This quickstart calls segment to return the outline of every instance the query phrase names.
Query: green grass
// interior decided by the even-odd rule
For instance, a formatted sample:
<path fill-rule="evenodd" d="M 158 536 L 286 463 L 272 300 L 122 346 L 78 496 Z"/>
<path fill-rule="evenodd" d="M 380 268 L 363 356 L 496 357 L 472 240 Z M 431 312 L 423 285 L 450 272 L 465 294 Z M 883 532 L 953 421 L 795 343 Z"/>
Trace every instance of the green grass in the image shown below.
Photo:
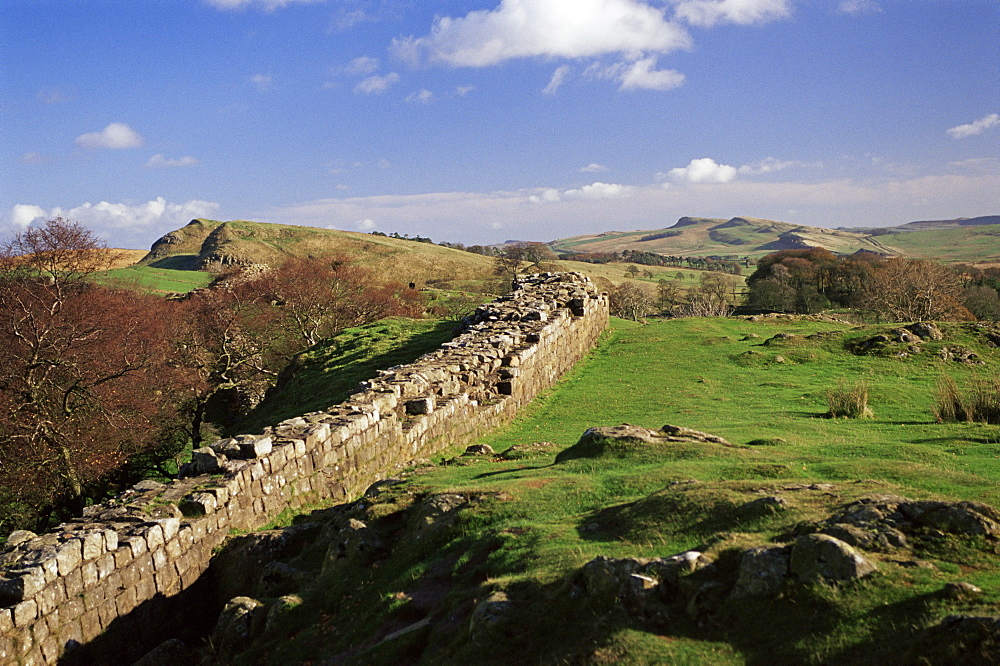
<path fill-rule="evenodd" d="M 682 319 L 641 324 L 617 320 L 599 347 L 555 388 L 536 400 L 514 423 L 482 440 L 499 452 L 516 445 L 523 451 L 513 459 L 459 458 L 419 471 L 389 491 L 347 508 L 391 543 L 382 555 L 352 560 L 321 576 L 276 635 L 256 642 L 241 662 L 280 664 L 293 662 L 479 664 L 538 663 L 756 663 L 911 663 L 925 654 L 935 664 L 955 659 L 931 628 L 949 613 L 996 614 L 1000 607 L 1000 563 L 995 544 L 953 537 L 922 546 L 911 555 L 930 566 L 901 566 L 892 555 L 882 558 L 877 576 L 844 588 L 795 586 L 774 600 L 726 601 L 714 622 L 700 623 L 678 607 L 665 619 L 645 621 L 574 595 L 575 575 L 594 557 L 666 557 L 692 548 L 711 553 L 730 572 L 742 548 L 786 539 L 799 525 L 828 517 L 834 507 L 870 494 L 893 493 L 915 498 L 951 498 L 1000 504 L 1000 426 L 937 423 L 931 413 L 937 381 L 945 374 L 962 384 L 975 374 L 1000 369 L 1000 352 L 981 343 L 971 327 L 945 324 L 946 343 L 974 347 L 988 364 L 978 370 L 940 360 L 930 342 L 925 353 L 904 358 L 852 355 L 844 345 L 875 333 L 827 322 Z M 668 422 L 720 435 L 737 446 L 691 443 L 658 450 L 657 455 L 602 455 L 556 460 L 589 427 L 626 422 L 657 429 Z M 412 539 L 412 518 L 425 498 L 443 492 L 488 495 L 444 528 Z M 825 418 L 829 388 L 864 380 L 875 417 L 867 420 Z M 469 618 L 479 603 L 494 590 L 505 590 L 517 608 L 505 621 L 470 637 Z M 976 602 L 947 601 L 939 593 L 944 583 L 965 580 L 987 590 Z M 741 505 L 772 492 L 789 499 L 784 512 L 747 515 Z M 739 446 L 753 440 L 767 440 L 768 446 Z M 822 482 L 832 487 L 787 490 Z M 415 626 L 413 631 L 385 641 L 398 630 Z"/>
<path fill-rule="evenodd" d="M 100 282 L 110 285 L 120 285 L 140 291 L 159 294 L 176 293 L 186 293 L 195 289 L 208 286 L 215 276 L 210 273 L 202 271 L 172 269 L 141 265 L 134 265 L 128 267 L 113 269 L 102 274 L 99 278 Z"/>
<path fill-rule="evenodd" d="M 256 432 L 266 426 L 312 411 L 319 411 L 344 401 L 357 390 L 359 382 L 376 377 L 378 370 L 411 362 L 423 354 L 434 350 L 455 335 L 456 321 L 426 320 L 390 317 L 366 326 L 347 329 L 299 356 L 293 363 L 287 375 L 278 381 L 278 385 L 253 412 L 234 427 L 236 432 Z"/>

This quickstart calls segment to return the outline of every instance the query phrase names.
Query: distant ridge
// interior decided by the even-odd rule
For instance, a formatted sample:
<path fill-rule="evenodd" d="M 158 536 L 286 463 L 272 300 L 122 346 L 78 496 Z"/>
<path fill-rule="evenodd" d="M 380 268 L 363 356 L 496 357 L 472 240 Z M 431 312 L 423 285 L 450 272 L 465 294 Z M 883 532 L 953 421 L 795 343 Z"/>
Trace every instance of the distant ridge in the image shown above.
<path fill-rule="evenodd" d="M 725 219 L 682 216 L 670 227 L 625 232 L 611 231 L 559 239 L 548 244 L 559 253 L 606 253 L 630 250 L 677 256 L 759 257 L 780 250 L 821 247 L 842 255 L 859 252 L 931 258 L 947 262 L 989 263 L 1000 262 L 1000 215 L 947 220 L 919 221 L 893 227 L 827 229 L 745 216 Z"/>

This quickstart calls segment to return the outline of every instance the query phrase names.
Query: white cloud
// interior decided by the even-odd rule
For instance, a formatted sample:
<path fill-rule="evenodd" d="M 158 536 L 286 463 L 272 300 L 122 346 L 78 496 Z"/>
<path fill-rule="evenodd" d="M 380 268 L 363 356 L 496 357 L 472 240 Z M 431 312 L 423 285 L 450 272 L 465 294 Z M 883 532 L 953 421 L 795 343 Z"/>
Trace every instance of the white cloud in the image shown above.
<path fill-rule="evenodd" d="M 438 17 L 428 35 L 394 40 L 391 51 L 414 64 L 425 62 L 474 67 L 490 66 L 516 58 L 547 57 L 582 58 L 617 53 L 636 59 L 643 53 L 665 53 L 689 47 L 692 40 L 683 28 L 665 19 L 663 11 L 638 0 L 502 0 L 497 9 L 474 11 L 461 18 Z"/>
<path fill-rule="evenodd" d="M 586 166 L 579 169 L 580 172 L 598 172 L 607 171 L 609 167 L 596 163 L 591 163 Z"/>
<path fill-rule="evenodd" d="M 732 23 L 744 25 L 760 24 L 790 16 L 791 12 L 790 0 L 674 0 L 676 7 L 674 17 L 697 26 L 710 27 L 718 23 Z"/>
<path fill-rule="evenodd" d="M 992 128 L 1000 126 L 1000 114 L 994 113 L 983 117 L 971 123 L 960 125 L 946 130 L 953 138 L 958 139 L 966 138 L 970 136 L 979 135 Z"/>
<path fill-rule="evenodd" d="M 561 65 L 554 71 L 549 82 L 542 91 L 544 94 L 553 95 L 566 80 L 571 71 L 571 67 L 567 65 Z"/>
<path fill-rule="evenodd" d="M 400 80 L 400 76 L 395 72 L 382 76 L 375 75 L 367 78 L 358 83 L 353 90 L 357 93 L 370 94 L 379 94 L 385 92 L 387 89 Z"/>
<path fill-rule="evenodd" d="M 737 169 L 731 166 L 717 163 L 711 158 L 692 159 L 687 167 L 682 167 L 671 169 L 666 176 L 674 180 L 693 184 L 714 183 L 729 183 L 737 177 Z"/>
<path fill-rule="evenodd" d="M 208 217 L 218 210 L 219 204 L 212 202 L 194 200 L 179 204 L 169 203 L 162 196 L 148 202 L 140 204 L 112 203 L 104 201 L 94 204 L 88 202 L 72 208 L 67 209 L 56 207 L 48 211 L 37 206 L 21 205 L 14 206 L 11 216 L 12 223 L 23 226 L 38 218 L 62 217 L 75 220 L 99 233 L 109 230 L 155 228 L 186 225 L 193 218 Z"/>
<path fill-rule="evenodd" d="M 596 182 L 579 188 L 566 190 L 562 192 L 553 188 L 544 189 L 527 197 L 529 202 L 535 204 L 548 204 L 566 201 L 596 201 L 627 198 L 633 195 L 636 188 L 625 185 Z"/>
<path fill-rule="evenodd" d="M 173 168 L 193 166 L 200 164 L 198 160 L 191 156 L 185 156 L 178 158 L 167 158 L 162 154 L 155 154 L 149 158 L 145 164 L 145 168 Z"/>
<path fill-rule="evenodd" d="M 674 70 L 654 70 L 657 61 L 655 57 L 649 57 L 631 63 L 620 76 L 621 90 L 645 89 L 652 90 L 669 90 L 680 86 L 684 80 L 684 75 Z"/>
<path fill-rule="evenodd" d="M 344 69 L 347 74 L 363 76 L 374 73 L 378 68 L 381 61 L 377 58 L 365 56 L 361 56 L 350 61 Z"/>
<path fill-rule="evenodd" d="M 484 192 L 454 192 L 327 199 L 248 213 L 248 219 L 262 219 L 289 224 L 356 229 L 358 220 L 376 219 L 381 227 L 443 240 L 470 243 L 493 243 L 508 238 L 545 241 L 581 234 L 627 229 L 657 229 L 684 215 L 724 218 L 743 215 L 823 227 L 891 225 L 922 219 L 946 219 L 982 215 L 996 207 L 995 192 L 1000 191 L 1000 175 L 995 171 L 982 174 L 949 174 L 897 179 L 874 179 L 870 181 L 834 180 L 807 183 L 734 180 L 709 187 L 674 187 L 665 189 L 655 183 L 629 188 L 630 197 L 618 198 L 566 198 L 555 188 Z"/>
<path fill-rule="evenodd" d="M 34 221 L 38 219 L 47 217 L 47 213 L 43 208 L 34 205 L 16 204 L 12 209 L 10 216 L 10 221 L 13 227 L 22 229 L 27 227 Z"/>
<path fill-rule="evenodd" d="M 464 86 L 459 86 L 455 88 L 455 94 L 460 97 L 464 97 L 470 92 L 474 91 L 476 89 L 475 86 L 468 85 Z"/>
<path fill-rule="evenodd" d="M 589 200 L 620 199 L 632 196 L 635 188 L 625 185 L 596 182 L 578 189 L 573 189 L 565 191 L 562 196 L 567 200 Z"/>
<path fill-rule="evenodd" d="M 878 13 L 882 12 L 882 9 L 876 0 L 842 0 L 837 8 L 840 13 L 855 15 L 856 14 Z"/>
<path fill-rule="evenodd" d="M 420 91 L 412 93 L 405 98 L 405 101 L 412 103 L 428 104 L 435 100 L 432 92 L 426 89 L 421 89 Z"/>
<path fill-rule="evenodd" d="M 792 167 L 804 166 L 803 162 L 795 161 L 783 161 L 773 157 L 768 157 L 758 162 L 744 165 L 738 168 L 738 173 L 742 175 L 759 175 L 777 172 Z"/>
<path fill-rule="evenodd" d="M 142 146 L 144 142 L 143 137 L 128 125 L 120 122 L 112 122 L 99 132 L 86 133 L 76 138 L 75 142 L 79 147 L 87 149 L 128 149 Z"/>
<path fill-rule="evenodd" d="M 357 221 L 357 228 L 363 231 L 373 231 L 376 227 L 376 222 L 369 218 Z"/>
<path fill-rule="evenodd" d="M 260 90 L 262 91 L 270 89 L 273 87 L 273 77 L 269 74 L 258 73 L 250 77 L 250 82 Z"/>

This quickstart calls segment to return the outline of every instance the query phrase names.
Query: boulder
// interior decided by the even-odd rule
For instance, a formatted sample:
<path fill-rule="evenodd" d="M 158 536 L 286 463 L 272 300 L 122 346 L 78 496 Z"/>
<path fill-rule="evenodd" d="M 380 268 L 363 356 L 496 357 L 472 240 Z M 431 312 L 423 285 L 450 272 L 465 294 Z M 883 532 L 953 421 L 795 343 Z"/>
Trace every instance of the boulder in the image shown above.
<path fill-rule="evenodd" d="M 799 538 L 792 544 L 789 567 L 790 572 L 803 582 L 812 583 L 822 582 L 831 583 L 840 583 L 853 581 L 873 573 L 877 568 L 874 562 L 864 557 L 850 545 L 834 537 L 824 534 L 810 534 Z"/>
<path fill-rule="evenodd" d="M 249 642 L 262 633 L 266 620 L 266 606 L 255 599 L 240 596 L 231 599 L 225 606 L 218 619 L 211 637 L 211 643 L 215 650 L 217 663 L 230 663 L 233 656 L 248 646 Z"/>
<path fill-rule="evenodd" d="M 731 593 L 732 598 L 736 599 L 753 596 L 773 596 L 780 588 L 788 576 L 790 564 L 790 548 L 786 546 L 776 547 L 756 547 L 744 551 L 740 564 L 738 578 Z"/>
<path fill-rule="evenodd" d="M 609 456 L 620 457 L 655 454 L 677 443 L 707 443 L 729 445 L 728 441 L 720 437 L 685 427 L 666 425 L 659 431 L 629 424 L 622 424 L 617 426 L 588 428 L 575 445 L 559 453 L 556 458 L 557 463 L 576 458 Z"/>
<path fill-rule="evenodd" d="M 485 599 L 477 604 L 470 617 L 469 626 L 470 635 L 473 640 L 486 629 L 495 625 L 504 620 L 512 610 L 513 604 L 506 593 L 502 590 L 493 592 Z"/>
<path fill-rule="evenodd" d="M 937 325 L 931 322 L 917 322 L 906 327 L 908 331 L 925 340 L 941 340 L 945 337 Z"/>

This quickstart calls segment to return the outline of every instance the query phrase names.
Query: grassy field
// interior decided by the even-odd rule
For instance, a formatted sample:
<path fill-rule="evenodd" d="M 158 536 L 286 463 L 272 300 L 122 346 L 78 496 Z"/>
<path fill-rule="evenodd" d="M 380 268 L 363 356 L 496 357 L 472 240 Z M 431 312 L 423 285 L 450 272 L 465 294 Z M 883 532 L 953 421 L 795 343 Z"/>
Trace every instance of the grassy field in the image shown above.
<path fill-rule="evenodd" d="M 792 585 L 775 599 L 725 600 L 708 620 L 685 608 L 672 608 L 667 616 L 645 617 L 578 596 L 580 568 L 595 557 L 667 557 L 693 548 L 711 555 L 725 571 L 743 547 L 778 542 L 851 500 L 876 494 L 1000 503 L 1000 426 L 936 423 L 931 413 L 937 380 L 949 375 L 960 385 L 1000 370 L 1000 355 L 973 326 L 945 325 L 946 338 L 906 357 L 853 355 L 845 347 L 885 330 L 818 321 L 719 319 L 679 319 L 641 324 L 616 320 L 602 344 L 557 387 L 533 403 L 515 423 L 483 440 L 504 456 L 444 459 L 355 504 L 297 520 L 362 519 L 385 543 L 362 556 L 337 561 L 307 548 L 294 565 L 316 567 L 316 583 L 302 591 L 302 601 L 241 657 L 239 663 L 416 663 L 439 664 L 579 663 L 806 664 L 837 663 L 956 663 L 956 653 L 933 626 L 950 613 L 995 614 L 1000 610 L 1000 556 L 995 545 L 973 537 L 927 540 L 904 552 L 877 554 L 879 573 L 850 586 Z M 657 429 L 667 422 L 721 435 L 734 445 L 681 444 L 669 449 L 618 455 L 559 457 L 587 428 L 624 422 Z M 826 419 L 828 389 L 859 380 L 868 383 L 874 419 Z M 514 610 L 476 630 L 484 598 L 501 591 Z M 748 516 L 738 509 L 751 499 L 778 494 L 789 502 L 785 511 Z M 428 510 L 428 500 L 444 493 L 468 499 L 467 507 L 448 520 Z M 975 600 L 949 600 L 939 593 L 946 582 L 970 581 L 986 592 Z M 973 367 L 940 358 L 944 346 L 974 349 L 986 365 Z"/>
<path fill-rule="evenodd" d="M 133 265 L 107 271 L 100 276 L 99 281 L 109 285 L 118 285 L 144 292 L 160 294 L 179 293 L 187 293 L 194 289 L 208 286 L 215 276 L 209 272 L 162 268 L 140 265 Z"/>

